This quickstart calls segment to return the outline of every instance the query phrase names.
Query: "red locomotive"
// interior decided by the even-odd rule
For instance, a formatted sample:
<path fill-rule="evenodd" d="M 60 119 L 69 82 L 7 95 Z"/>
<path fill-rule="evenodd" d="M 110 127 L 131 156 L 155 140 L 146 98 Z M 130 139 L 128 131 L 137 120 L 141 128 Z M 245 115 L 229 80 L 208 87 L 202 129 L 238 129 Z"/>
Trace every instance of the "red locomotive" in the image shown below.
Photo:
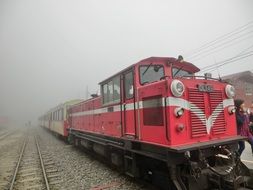
<path fill-rule="evenodd" d="M 115 165 L 123 168 L 125 172 L 131 176 L 144 178 L 158 183 L 163 189 L 210 189 L 214 188 L 227 189 L 236 189 L 242 186 L 248 186 L 249 170 L 241 163 L 240 159 L 236 153 L 238 141 L 244 139 L 237 135 L 234 112 L 235 110 L 233 98 L 235 94 L 234 87 L 229 84 L 214 79 L 207 75 L 203 76 L 194 76 L 200 69 L 190 63 L 183 61 L 181 56 L 177 59 L 169 58 L 152 57 L 143 60 L 129 67 L 101 82 L 101 95 L 74 105 L 68 109 L 68 140 L 76 145 L 83 146 L 100 154 L 107 158 Z"/>

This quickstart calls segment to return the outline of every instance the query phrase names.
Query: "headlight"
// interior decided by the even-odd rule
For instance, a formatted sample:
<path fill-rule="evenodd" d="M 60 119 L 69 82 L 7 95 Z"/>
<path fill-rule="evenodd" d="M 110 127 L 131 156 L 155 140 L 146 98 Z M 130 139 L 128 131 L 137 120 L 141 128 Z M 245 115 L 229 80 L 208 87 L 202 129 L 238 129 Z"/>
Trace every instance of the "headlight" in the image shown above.
<path fill-rule="evenodd" d="M 184 112 L 184 108 L 180 107 L 177 107 L 176 109 L 175 107 L 174 114 L 177 118 L 178 117 L 182 116 Z"/>
<path fill-rule="evenodd" d="M 235 89 L 232 85 L 228 85 L 225 87 L 225 91 L 228 98 L 233 98 L 235 95 Z"/>
<path fill-rule="evenodd" d="M 173 95 L 177 97 L 183 96 L 181 95 L 184 93 L 185 89 L 184 85 L 181 81 L 177 80 L 173 80 L 171 84 L 171 90 Z"/>

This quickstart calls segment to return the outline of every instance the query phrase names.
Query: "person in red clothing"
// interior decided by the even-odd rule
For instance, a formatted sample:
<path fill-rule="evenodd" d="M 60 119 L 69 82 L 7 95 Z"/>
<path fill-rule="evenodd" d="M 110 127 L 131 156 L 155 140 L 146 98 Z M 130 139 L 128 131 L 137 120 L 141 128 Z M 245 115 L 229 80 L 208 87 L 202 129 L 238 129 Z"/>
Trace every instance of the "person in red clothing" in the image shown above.
<path fill-rule="evenodd" d="M 252 156 L 253 154 L 253 137 L 251 133 L 250 134 L 249 123 L 249 118 L 246 112 L 247 112 L 247 110 L 244 103 L 244 100 L 238 99 L 236 100 L 235 101 L 236 111 L 236 115 L 237 129 L 238 135 L 240 135 L 246 137 L 247 137 L 247 141 L 250 143 L 252 151 Z M 240 141 L 239 143 L 239 147 L 238 152 L 240 156 L 245 148 L 245 143 L 244 141 Z"/>

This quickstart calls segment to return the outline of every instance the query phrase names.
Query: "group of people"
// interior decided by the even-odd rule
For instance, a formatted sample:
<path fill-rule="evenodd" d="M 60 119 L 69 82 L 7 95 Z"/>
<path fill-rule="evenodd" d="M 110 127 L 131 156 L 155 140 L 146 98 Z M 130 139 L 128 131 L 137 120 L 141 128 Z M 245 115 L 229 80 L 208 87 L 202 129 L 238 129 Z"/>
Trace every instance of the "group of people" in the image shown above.
<path fill-rule="evenodd" d="M 240 135 L 246 137 L 246 141 L 251 145 L 252 154 L 253 156 L 253 102 L 251 108 L 247 109 L 244 103 L 244 100 L 240 99 L 236 99 L 235 101 L 236 113 L 236 117 L 237 129 L 238 135 Z M 245 141 L 240 141 L 239 143 L 239 147 L 238 152 L 240 156 L 245 148 Z"/>

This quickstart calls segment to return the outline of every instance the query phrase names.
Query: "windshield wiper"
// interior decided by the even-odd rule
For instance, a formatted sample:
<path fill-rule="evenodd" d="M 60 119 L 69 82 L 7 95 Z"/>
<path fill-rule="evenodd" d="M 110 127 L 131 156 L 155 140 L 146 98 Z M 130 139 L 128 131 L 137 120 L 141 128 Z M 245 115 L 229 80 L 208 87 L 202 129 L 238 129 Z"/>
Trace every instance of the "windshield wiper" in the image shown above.
<path fill-rule="evenodd" d="M 174 75 L 173 77 L 174 77 L 182 70 L 184 66 L 181 66 Z"/>
<path fill-rule="evenodd" d="M 142 74 L 142 76 L 145 74 L 153 63 L 151 62 L 146 69 Z"/>

